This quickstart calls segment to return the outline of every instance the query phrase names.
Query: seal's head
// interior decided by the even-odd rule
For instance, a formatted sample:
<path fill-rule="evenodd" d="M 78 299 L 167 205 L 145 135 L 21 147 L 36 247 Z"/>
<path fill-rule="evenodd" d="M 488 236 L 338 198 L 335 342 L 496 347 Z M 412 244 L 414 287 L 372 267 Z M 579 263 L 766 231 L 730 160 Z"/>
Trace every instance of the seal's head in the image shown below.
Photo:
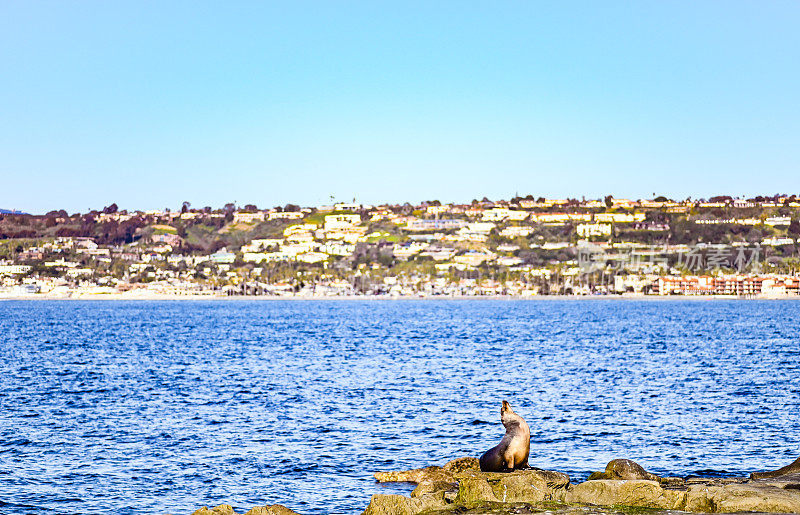
<path fill-rule="evenodd" d="M 501 421 L 503 425 L 507 427 L 509 424 L 518 423 L 520 418 L 513 410 L 510 404 L 505 400 L 503 400 L 501 410 Z"/>

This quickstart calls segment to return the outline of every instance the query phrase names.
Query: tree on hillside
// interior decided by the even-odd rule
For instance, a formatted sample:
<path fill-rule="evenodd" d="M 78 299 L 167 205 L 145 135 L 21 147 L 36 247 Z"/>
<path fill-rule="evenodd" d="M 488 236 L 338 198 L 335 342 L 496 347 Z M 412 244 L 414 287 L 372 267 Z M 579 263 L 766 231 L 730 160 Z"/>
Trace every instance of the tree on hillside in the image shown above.
<path fill-rule="evenodd" d="M 118 207 L 116 203 L 112 203 L 111 205 L 105 207 L 102 211 L 102 213 L 107 214 L 112 214 L 117 213 L 118 209 Z"/>
<path fill-rule="evenodd" d="M 791 221 L 790 225 L 788 227 L 788 233 L 796 237 L 800 235 L 800 222 L 796 219 Z"/>
<path fill-rule="evenodd" d="M 191 203 L 187 201 L 185 201 L 182 203 L 181 212 L 182 214 L 188 212 L 189 209 L 191 205 Z"/>
<path fill-rule="evenodd" d="M 225 216 L 224 220 L 227 222 L 231 222 L 233 219 L 233 214 L 236 209 L 236 207 L 235 203 L 228 203 L 224 205 L 223 210 L 225 214 Z"/>

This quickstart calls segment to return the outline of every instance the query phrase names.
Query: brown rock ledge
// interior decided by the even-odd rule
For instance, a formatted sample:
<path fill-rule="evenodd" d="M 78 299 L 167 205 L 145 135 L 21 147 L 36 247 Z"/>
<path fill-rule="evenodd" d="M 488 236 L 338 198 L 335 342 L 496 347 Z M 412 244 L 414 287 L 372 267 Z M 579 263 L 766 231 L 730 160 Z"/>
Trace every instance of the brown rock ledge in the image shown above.
<path fill-rule="evenodd" d="M 751 480 L 744 478 L 696 478 L 685 480 L 678 478 L 660 478 L 645 471 L 634 462 L 624 463 L 625 469 L 636 471 L 632 479 L 598 479 L 572 485 L 569 477 L 564 473 L 532 469 L 507 473 L 481 473 L 474 458 L 460 458 L 440 467 L 429 467 L 409 471 L 378 473 L 374 476 L 379 482 L 402 481 L 418 484 L 410 496 L 374 494 L 363 515 L 471 514 L 554 513 L 626 513 L 640 509 L 716 513 L 750 512 L 773 513 L 800 513 L 800 474 L 791 474 L 769 479 Z M 622 459 L 616 461 L 603 476 L 620 467 Z"/>
<path fill-rule="evenodd" d="M 261 506 L 255 507 L 247 511 L 244 515 L 300 515 L 285 506 L 279 505 L 270 505 L 268 506 Z M 195 511 L 192 515 L 237 515 L 232 506 L 223 504 L 210 509 L 207 507 L 203 507 Z"/>

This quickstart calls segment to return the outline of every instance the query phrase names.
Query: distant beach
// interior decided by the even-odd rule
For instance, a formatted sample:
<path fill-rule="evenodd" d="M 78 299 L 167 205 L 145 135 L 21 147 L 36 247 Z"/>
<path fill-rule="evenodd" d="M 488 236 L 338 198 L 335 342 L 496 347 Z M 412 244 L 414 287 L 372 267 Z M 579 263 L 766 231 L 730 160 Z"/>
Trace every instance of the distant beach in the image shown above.
<path fill-rule="evenodd" d="M 5 294 L 0 291 L 0 300 L 35 301 L 71 300 L 76 301 L 97 300 L 122 301 L 258 301 L 294 300 L 299 301 L 319 300 L 324 301 L 348 300 L 400 301 L 419 300 L 498 300 L 521 301 L 572 300 L 612 300 L 663 301 L 757 300 L 800 300 L 800 296 L 795 295 L 775 296 L 700 295 L 654 295 L 634 294 L 612 295 L 535 295 L 515 296 L 511 295 L 457 296 L 436 295 L 424 296 L 358 295 L 257 295 L 253 296 L 239 295 L 168 295 L 153 293 L 137 294 L 115 293 L 89 293 L 66 296 L 59 295 L 53 296 L 42 294 L 20 295 Z"/>

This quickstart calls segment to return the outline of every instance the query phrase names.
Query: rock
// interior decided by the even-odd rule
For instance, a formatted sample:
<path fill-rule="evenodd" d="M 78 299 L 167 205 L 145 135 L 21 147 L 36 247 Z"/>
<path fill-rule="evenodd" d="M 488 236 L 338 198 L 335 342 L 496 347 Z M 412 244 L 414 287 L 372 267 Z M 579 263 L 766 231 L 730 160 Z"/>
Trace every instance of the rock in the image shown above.
<path fill-rule="evenodd" d="M 413 498 L 411 506 L 418 513 L 445 509 L 450 505 L 451 501 L 446 498 L 445 492 L 439 491 Z"/>
<path fill-rule="evenodd" d="M 626 459 L 614 459 L 608 463 L 604 472 L 594 472 L 589 476 L 588 480 L 611 479 L 634 480 L 641 480 L 660 481 L 659 477 L 646 471 L 646 470 L 634 461 Z"/>
<path fill-rule="evenodd" d="M 536 469 L 531 471 L 522 471 L 527 474 L 534 473 L 544 480 L 550 488 L 559 489 L 563 488 L 565 489 L 569 487 L 571 483 L 570 477 L 566 474 L 558 471 L 540 470 Z"/>
<path fill-rule="evenodd" d="M 418 485 L 412 493 L 410 499 L 400 496 L 373 496 L 367 513 L 410 513 L 418 513 L 419 503 L 411 504 L 407 501 L 424 499 L 427 505 L 438 505 L 451 508 L 458 507 L 475 507 L 492 503 L 537 503 L 545 501 L 562 501 L 570 482 L 569 476 L 559 472 L 534 469 L 530 470 L 520 470 L 507 473 L 485 473 L 480 471 L 478 459 L 472 458 L 461 458 L 448 463 L 443 467 L 429 467 L 407 471 L 378 473 L 374 475 L 379 482 L 391 481 L 414 482 Z"/>
<path fill-rule="evenodd" d="M 201 508 L 195 511 L 192 515 L 236 515 L 232 506 L 223 504 L 210 509 L 206 507 Z"/>
<path fill-rule="evenodd" d="M 292 510 L 281 505 L 270 505 L 264 506 L 255 507 L 246 512 L 245 515 L 300 515 Z M 204 507 L 197 510 L 191 515 L 237 515 L 231 505 L 220 505 L 212 509 Z"/>
<path fill-rule="evenodd" d="M 244 515 L 300 515 L 292 510 L 284 506 L 276 504 L 276 505 L 261 506 L 255 507 L 246 512 Z"/>
<path fill-rule="evenodd" d="M 607 506 L 616 505 L 663 509 L 681 509 L 685 503 L 686 492 L 664 489 L 657 481 L 645 480 L 592 480 L 573 486 L 565 495 L 564 502 Z"/>
<path fill-rule="evenodd" d="M 766 485 L 789 490 L 800 490 L 800 473 L 792 473 L 783 475 L 773 478 L 761 479 L 752 481 L 752 484 L 757 485 Z"/>
<path fill-rule="evenodd" d="M 454 501 L 458 505 L 471 506 L 480 503 L 494 502 L 509 503 L 538 503 L 543 501 L 562 500 L 570 481 L 568 475 L 556 472 L 539 470 L 520 470 L 507 473 L 485 472 L 478 472 L 470 470 L 454 475 L 458 481 L 458 492 Z"/>
<path fill-rule="evenodd" d="M 468 470 L 479 470 L 479 463 L 477 458 L 469 457 L 465 457 L 452 460 L 442 467 L 438 466 L 431 466 L 423 468 L 404 471 L 380 472 L 376 472 L 374 476 L 377 482 L 406 482 L 419 484 L 424 481 L 432 481 L 453 482 L 453 474 Z"/>
<path fill-rule="evenodd" d="M 772 478 L 794 473 L 800 473 L 800 458 L 799 458 L 790 464 L 777 470 L 765 472 L 756 472 L 751 474 L 750 477 L 752 479 L 757 479 Z"/>
<path fill-rule="evenodd" d="M 692 512 L 723 513 L 744 511 L 800 513 L 800 473 L 788 474 L 757 480 L 742 478 L 661 478 L 647 472 L 630 460 L 613 460 L 599 476 L 623 476 L 634 479 L 595 479 L 573 486 L 566 474 L 535 469 L 499 473 L 479 472 L 472 459 L 453 460 L 443 467 L 431 467 L 396 473 L 384 473 L 386 477 L 393 477 L 400 481 L 416 481 L 417 485 L 410 498 L 396 495 L 375 495 L 367 508 L 366 515 L 415 515 L 431 512 L 458 514 L 464 513 L 487 514 L 532 513 L 555 508 L 552 503 L 561 503 L 556 512 L 585 511 L 587 506 L 602 506 L 601 512 L 634 509 L 683 510 Z M 209 511 L 197 515 L 212 515 Z"/>
<path fill-rule="evenodd" d="M 498 502 L 493 490 L 486 479 L 477 475 L 468 476 L 460 478 L 458 483 L 459 485 L 458 491 L 454 501 L 456 505 L 467 507 L 472 507 L 478 504 L 489 502 Z"/>
<path fill-rule="evenodd" d="M 372 496 L 369 504 L 362 515 L 412 515 L 429 511 L 442 510 L 447 508 L 448 504 L 444 499 L 443 492 L 428 494 L 413 499 L 398 495 L 393 495 L 377 494 Z"/>
<path fill-rule="evenodd" d="M 664 488 L 658 482 L 642 480 L 593 480 L 575 486 L 566 494 L 565 501 L 571 503 L 606 505 L 620 505 L 638 507 L 713 513 L 726 513 L 752 511 L 763 512 L 796 513 L 800 512 L 800 490 L 791 489 L 793 482 L 784 482 L 776 484 L 748 482 L 735 478 L 727 479 L 712 479 L 705 482 L 692 484 L 685 490 Z"/>
<path fill-rule="evenodd" d="M 452 460 L 443 466 L 443 468 L 446 472 L 457 473 L 469 470 L 480 471 L 480 464 L 478 458 L 470 457 L 465 457 Z"/>
<path fill-rule="evenodd" d="M 708 486 L 722 486 L 734 483 L 744 483 L 748 481 L 748 478 L 738 477 L 714 478 L 707 478 L 691 477 L 684 480 L 684 483 L 688 485 L 694 485 L 698 484 Z"/>
<path fill-rule="evenodd" d="M 560 472 L 540 470 L 525 470 L 502 474 L 491 474 L 488 481 L 494 492 L 496 497 L 503 502 L 513 502 L 536 503 L 547 501 L 562 501 L 570 484 L 569 476 Z"/>
<path fill-rule="evenodd" d="M 430 466 L 425 468 L 403 471 L 381 472 L 377 472 L 373 475 L 377 482 L 381 483 L 386 482 L 406 482 L 418 484 L 424 481 L 447 481 L 452 479 L 453 475 L 449 472 L 445 471 L 443 467 L 435 466 Z"/>
<path fill-rule="evenodd" d="M 570 483 L 570 479 L 568 475 L 560 472 L 536 469 L 528 469 L 524 470 L 516 470 L 509 472 L 483 472 L 470 470 L 454 475 L 455 480 L 460 480 L 464 478 L 471 478 L 478 477 L 483 478 L 491 482 L 496 482 L 511 477 L 513 478 L 518 477 L 529 478 L 534 481 L 538 481 L 542 482 L 551 488 L 566 488 Z"/>
<path fill-rule="evenodd" d="M 685 510 L 723 513 L 746 512 L 800 513 L 800 492 L 765 484 L 742 483 L 740 484 L 729 484 L 722 486 L 711 486 L 693 485 L 688 489 Z"/>
<path fill-rule="evenodd" d="M 711 513 L 715 512 L 715 505 L 713 499 L 717 491 L 722 488 L 721 486 L 701 485 L 692 485 L 687 489 L 683 510 L 693 512 L 700 512 Z"/>
<path fill-rule="evenodd" d="M 369 504 L 362 515 L 413 515 L 410 505 L 411 499 L 405 497 L 400 495 L 392 495 L 376 494 L 372 496 Z"/>
<path fill-rule="evenodd" d="M 412 498 L 419 497 L 430 493 L 439 492 L 457 492 L 459 486 L 457 482 L 451 482 L 435 480 L 424 480 L 417 485 L 417 486 L 410 494 Z"/>
<path fill-rule="evenodd" d="M 681 477 L 659 477 L 659 482 L 662 486 L 670 488 L 686 488 L 686 480 Z"/>
<path fill-rule="evenodd" d="M 487 480 L 496 498 L 503 503 L 512 502 L 538 503 L 547 500 L 552 500 L 553 492 L 542 478 L 534 475 L 527 475 L 507 474 L 503 477 Z"/>

